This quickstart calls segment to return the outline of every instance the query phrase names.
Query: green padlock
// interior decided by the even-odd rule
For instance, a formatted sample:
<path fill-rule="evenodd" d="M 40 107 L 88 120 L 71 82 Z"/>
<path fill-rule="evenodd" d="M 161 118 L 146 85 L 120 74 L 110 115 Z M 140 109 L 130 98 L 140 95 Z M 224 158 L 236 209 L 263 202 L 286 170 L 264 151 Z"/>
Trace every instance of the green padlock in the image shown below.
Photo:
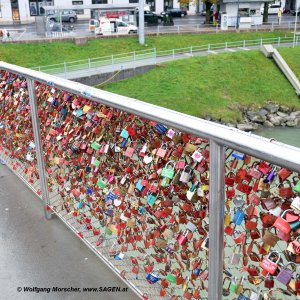
<path fill-rule="evenodd" d="M 102 179 L 98 179 L 97 184 L 101 189 L 104 189 L 106 186 L 106 182 Z"/>
<path fill-rule="evenodd" d="M 299 179 L 297 183 L 294 187 L 294 190 L 299 193 L 300 193 L 300 181 Z"/>
<path fill-rule="evenodd" d="M 147 199 L 147 203 L 152 206 L 156 201 L 156 196 L 152 194 L 148 194 Z"/>
<path fill-rule="evenodd" d="M 167 186 L 168 182 L 168 178 L 166 177 L 165 176 L 161 182 L 161 186 L 163 187 Z"/>
<path fill-rule="evenodd" d="M 95 150 L 98 150 L 100 148 L 100 144 L 96 143 L 98 142 L 94 142 L 91 144 L 91 148 Z"/>
<path fill-rule="evenodd" d="M 176 276 L 174 274 L 170 273 L 168 273 L 166 277 L 166 280 L 171 283 L 176 283 Z"/>
<path fill-rule="evenodd" d="M 299 228 L 300 226 L 300 221 L 299 220 L 294 222 L 293 222 L 289 224 L 291 228 L 291 230 L 295 230 Z"/>
<path fill-rule="evenodd" d="M 107 227 L 105 227 L 105 233 L 108 235 L 112 235 L 112 231 Z"/>
<path fill-rule="evenodd" d="M 165 166 L 162 171 L 161 176 L 165 177 L 166 178 L 172 179 L 174 177 L 175 171 L 175 165 L 174 161 L 169 161 Z M 172 168 L 168 167 L 171 165 L 169 164 L 172 164 Z"/>

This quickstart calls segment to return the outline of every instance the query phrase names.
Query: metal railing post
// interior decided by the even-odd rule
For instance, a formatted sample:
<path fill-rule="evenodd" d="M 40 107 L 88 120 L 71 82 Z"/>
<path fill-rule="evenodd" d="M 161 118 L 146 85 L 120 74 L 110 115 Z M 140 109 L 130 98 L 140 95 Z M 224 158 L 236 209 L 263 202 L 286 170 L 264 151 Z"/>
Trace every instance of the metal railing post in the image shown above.
<path fill-rule="evenodd" d="M 91 69 L 91 61 L 89 57 L 88 60 L 88 68 Z"/>
<path fill-rule="evenodd" d="M 263 41 L 261 37 L 260 44 L 261 48 L 263 45 Z"/>
<path fill-rule="evenodd" d="M 154 48 L 154 64 L 158 63 L 157 62 L 157 57 L 156 48 Z"/>
<path fill-rule="evenodd" d="M 224 232 L 224 195 L 225 177 L 225 148 L 210 138 L 210 181 L 209 185 L 210 189 L 209 206 L 209 271 L 208 294 L 208 299 L 213 300 L 217 300 L 222 299 L 223 264 Z"/>
<path fill-rule="evenodd" d="M 114 65 L 114 58 L 112 54 L 111 59 L 112 63 L 110 64 Z"/>
<path fill-rule="evenodd" d="M 44 155 L 42 145 L 40 130 L 40 123 L 38 115 L 37 100 L 35 89 L 35 85 L 34 80 L 27 78 L 28 90 L 30 102 L 31 116 L 33 131 L 34 135 L 34 139 L 39 176 L 41 191 L 42 189 L 42 198 L 44 202 L 45 206 L 45 210 L 44 211 L 46 219 L 50 220 L 52 216 L 50 209 L 49 210 L 50 201 L 48 189 L 48 185 L 45 166 Z"/>
<path fill-rule="evenodd" d="M 172 54 L 172 58 L 175 59 L 175 49 L 173 47 Z"/>
<path fill-rule="evenodd" d="M 278 46 L 280 46 L 280 43 L 281 41 L 280 37 L 278 37 Z"/>
<path fill-rule="evenodd" d="M 190 53 L 192 56 L 193 52 L 193 46 L 191 46 L 190 49 Z"/>
<path fill-rule="evenodd" d="M 64 70 L 65 76 L 67 73 L 67 64 L 68 63 L 64 62 Z"/>
<path fill-rule="evenodd" d="M 243 48 L 246 48 L 246 41 L 244 39 L 243 44 Z"/>
<path fill-rule="evenodd" d="M 177 32 L 179 35 L 180 31 L 180 25 L 177 25 Z"/>

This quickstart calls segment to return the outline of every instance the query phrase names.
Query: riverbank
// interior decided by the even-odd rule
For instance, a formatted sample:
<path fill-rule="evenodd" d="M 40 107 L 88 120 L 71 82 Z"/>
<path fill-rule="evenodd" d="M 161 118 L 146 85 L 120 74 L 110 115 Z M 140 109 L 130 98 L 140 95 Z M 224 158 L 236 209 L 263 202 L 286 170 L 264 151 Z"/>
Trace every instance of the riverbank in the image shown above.
<path fill-rule="evenodd" d="M 258 111 L 268 103 L 275 103 L 282 107 L 286 106 L 293 111 L 300 110 L 300 102 L 293 88 L 272 60 L 267 59 L 259 50 L 227 53 L 197 57 L 161 64 L 154 69 L 144 74 L 103 86 L 105 90 L 137 99 L 198 117 L 209 119 L 224 124 L 248 124 L 255 121 L 247 117 L 245 111 Z M 257 119 L 259 124 L 269 120 Z M 255 130 L 253 124 L 248 130 Z M 300 57 L 295 57 L 295 60 L 300 62 Z"/>

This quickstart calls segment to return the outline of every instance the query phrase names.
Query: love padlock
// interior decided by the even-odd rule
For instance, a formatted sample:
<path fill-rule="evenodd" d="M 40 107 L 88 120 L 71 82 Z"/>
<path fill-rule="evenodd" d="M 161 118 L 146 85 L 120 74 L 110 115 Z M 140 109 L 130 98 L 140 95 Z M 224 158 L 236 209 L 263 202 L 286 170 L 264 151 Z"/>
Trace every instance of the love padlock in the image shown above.
<path fill-rule="evenodd" d="M 238 208 L 236 211 L 234 216 L 232 222 L 237 225 L 241 225 L 244 220 L 245 214 L 242 210 L 241 208 Z"/>
<path fill-rule="evenodd" d="M 269 253 L 268 256 L 265 256 L 260 264 L 260 267 L 264 270 L 262 273 L 264 276 L 268 274 L 269 272 L 272 276 L 275 273 L 278 267 L 278 264 L 281 258 L 279 252 L 277 251 L 273 251 Z M 271 256 L 273 256 L 273 258 L 277 256 L 277 260 L 275 262 L 271 260 Z"/>
<path fill-rule="evenodd" d="M 294 241 L 290 242 L 287 248 L 287 252 L 288 251 L 294 254 L 299 255 L 300 255 L 300 236 L 298 236 Z"/>
<path fill-rule="evenodd" d="M 240 262 L 240 260 L 242 256 L 241 249 L 241 245 L 236 245 L 233 250 L 232 257 L 231 255 L 230 263 L 233 265 L 238 265 Z"/>
<path fill-rule="evenodd" d="M 168 161 L 168 162 L 163 169 L 161 175 L 163 177 L 171 179 L 174 177 L 175 169 L 175 162 L 173 161 Z M 170 165 L 172 165 L 171 169 L 170 166 Z"/>
<path fill-rule="evenodd" d="M 273 225 L 275 227 L 281 231 L 286 234 L 289 234 L 291 230 L 291 226 L 290 225 L 287 221 L 288 220 L 284 219 L 285 215 L 289 212 L 293 212 L 293 210 L 289 209 L 283 212 L 281 216 L 278 217 Z"/>
<path fill-rule="evenodd" d="M 193 169 L 188 165 L 186 165 L 183 170 L 180 176 L 179 181 L 180 181 L 184 183 L 188 183 L 190 181 L 193 171 Z"/>
<path fill-rule="evenodd" d="M 286 265 L 282 267 L 276 278 L 277 280 L 285 285 L 288 285 L 289 281 L 292 279 L 293 275 L 293 274 L 296 270 L 296 267 L 295 263 L 291 262 Z M 292 270 L 288 269 L 289 266 L 292 266 Z"/>

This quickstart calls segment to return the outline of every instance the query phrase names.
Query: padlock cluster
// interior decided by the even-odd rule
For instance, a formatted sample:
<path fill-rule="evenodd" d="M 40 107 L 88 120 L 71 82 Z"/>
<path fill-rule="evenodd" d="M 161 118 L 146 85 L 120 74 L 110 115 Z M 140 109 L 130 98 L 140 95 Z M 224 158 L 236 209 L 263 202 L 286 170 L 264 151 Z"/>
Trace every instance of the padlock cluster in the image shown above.
<path fill-rule="evenodd" d="M 52 84 L 36 83 L 39 120 L 51 201 L 49 207 L 74 229 L 78 235 L 105 257 L 117 269 L 121 276 L 144 292 L 144 299 L 207 299 L 208 282 L 209 220 L 208 210 L 209 194 L 209 144 L 207 140 L 177 130 L 156 122 L 91 101 L 87 91 L 78 96 L 59 89 Z M 227 299 L 261 299 L 294 298 L 300 291 L 300 274 L 298 264 L 300 260 L 299 216 L 300 210 L 300 182 L 297 173 L 268 163 L 238 152 L 227 149 L 226 156 L 224 235 L 225 239 L 223 296 Z M 9 158 L 10 165 L 23 168 L 25 180 L 37 180 L 35 146 L 31 127 L 29 99 L 25 79 L 2 71 L 0 80 L 1 106 L 0 135 L 1 157 Z"/>
<path fill-rule="evenodd" d="M 300 186 L 299 175 L 289 170 L 268 163 L 238 152 L 232 151 L 227 157 L 225 182 L 226 188 L 226 197 L 224 222 L 225 228 L 225 257 L 223 295 L 239 299 L 295 299 L 300 293 L 300 272 L 298 264 L 300 260 L 300 196 Z"/>
<path fill-rule="evenodd" d="M 38 185 L 38 180 L 39 176 L 36 168 L 35 149 L 31 119 L 29 99 L 27 88 L 27 84 L 25 80 L 13 74 L 6 72 L 0 72 L 0 150 L 3 158 L 1 161 L 2 164 L 8 163 L 14 171 L 20 173 L 31 186 L 40 194 L 41 191 Z"/>
<path fill-rule="evenodd" d="M 141 280 L 149 287 L 148 294 L 151 300 L 154 293 L 161 298 L 170 294 L 175 299 L 182 296 L 186 299 L 206 297 L 208 285 L 207 257 L 208 253 L 208 188 L 209 150 L 207 140 L 177 131 L 162 124 L 147 120 L 125 112 L 95 103 L 82 96 L 77 96 L 39 83 L 36 88 L 43 145 L 49 178 L 49 191 L 58 193 L 61 200 L 52 203 L 52 209 L 68 218 L 69 223 L 74 223 L 80 237 L 90 240 L 101 252 L 107 251 L 126 279 L 132 277 L 136 284 L 141 284 Z M 151 287 L 156 286 L 156 291 L 152 293 Z"/>

